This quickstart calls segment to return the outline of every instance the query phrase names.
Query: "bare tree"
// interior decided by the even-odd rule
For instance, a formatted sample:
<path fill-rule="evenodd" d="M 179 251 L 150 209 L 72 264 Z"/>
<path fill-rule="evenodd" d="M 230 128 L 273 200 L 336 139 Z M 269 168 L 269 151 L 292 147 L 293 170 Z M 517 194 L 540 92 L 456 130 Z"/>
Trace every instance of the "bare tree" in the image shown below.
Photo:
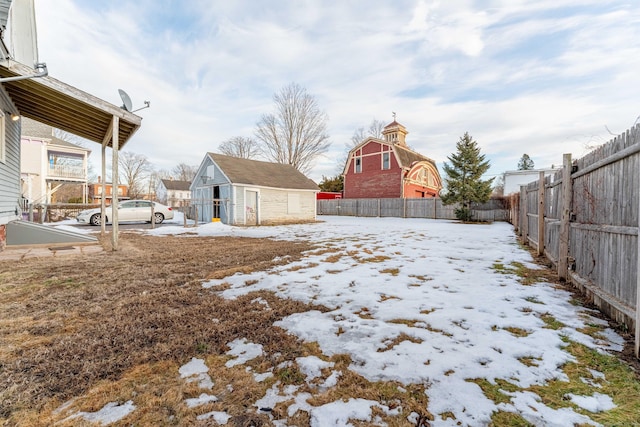
<path fill-rule="evenodd" d="M 219 152 L 222 154 L 230 156 L 248 159 L 255 159 L 260 153 L 258 142 L 254 138 L 237 136 L 229 139 L 221 143 L 218 148 Z"/>
<path fill-rule="evenodd" d="M 360 127 L 355 130 L 351 138 L 350 143 L 345 143 L 345 149 L 336 166 L 336 171 L 341 175 L 349 156 L 349 152 L 356 146 L 365 140 L 370 137 L 381 138 L 382 140 L 382 132 L 385 126 L 384 122 L 374 118 L 367 128 L 363 127 Z"/>
<path fill-rule="evenodd" d="M 382 132 L 384 129 L 385 125 L 383 121 L 374 118 L 365 131 L 365 127 L 361 127 L 355 130 L 353 135 L 351 138 L 351 145 L 349 149 L 359 144 L 369 137 L 382 138 Z"/>
<path fill-rule="evenodd" d="M 195 176 L 197 172 L 197 166 L 189 165 L 184 163 L 180 163 L 171 170 L 170 176 L 176 180 L 185 181 L 192 181 Z"/>
<path fill-rule="evenodd" d="M 129 189 L 129 196 L 132 198 L 138 198 L 142 195 L 145 188 L 146 181 L 150 176 L 153 171 L 152 166 L 145 155 L 128 152 L 121 152 L 119 155 L 118 165 L 119 165 L 120 178 L 122 182 L 128 185 Z"/>
<path fill-rule="evenodd" d="M 328 141 L 327 126 L 328 117 L 326 113 L 320 110 L 314 97 L 296 83 L 292 83 L 273 96 L 276 109 L 275 114 L 265 114 L 257 124 L 256 137 L 264 144 L 261 148 L 264 156 L 269 160 L 285 164 L 289 164 L 305 174 L 310 170 L 316 157 L 326 152 L 330 145 Z"/>

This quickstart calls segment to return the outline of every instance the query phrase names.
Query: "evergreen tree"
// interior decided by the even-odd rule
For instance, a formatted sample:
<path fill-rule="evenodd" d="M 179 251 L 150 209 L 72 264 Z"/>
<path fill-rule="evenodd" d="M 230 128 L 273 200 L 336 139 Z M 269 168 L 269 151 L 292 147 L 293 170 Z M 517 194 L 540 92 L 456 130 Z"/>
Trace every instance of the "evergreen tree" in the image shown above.
<path fill-rule="evenodd" d="M 482 180 L 482 175 L 490 168 L 490 162 L 480 153 L 480 149 L 477 144 L 466 131 L 456 144 L 457 152 L 447 157 L 451 164 L 444 163 L 444 170 L 447 176 L 445 180 L 447 191 L 442 196 L 442 200 L 445 205 L 457 203 L 462 206 L 455 211 L 457 219 L 468 221 L 472 219 L 471 202 L 483 203 L 489 200 L 492 190 L 491 186 L 494 179 Z"/>
<path fill-rule="evenodd" d="M 530 170 L 534 169 L 534 161 L 530 158 L 528 154 L 525 153 L 521 158 L 518 163 L 518 170 Z"/>
<path fill-rule="evenodd" d="M 339 192 L 343 191 L 343 176 L 339 174 L 334 177 L 327 177 L 323 175 L 322 180 L 318 185 L 322 191 L 329 192 Z"/>

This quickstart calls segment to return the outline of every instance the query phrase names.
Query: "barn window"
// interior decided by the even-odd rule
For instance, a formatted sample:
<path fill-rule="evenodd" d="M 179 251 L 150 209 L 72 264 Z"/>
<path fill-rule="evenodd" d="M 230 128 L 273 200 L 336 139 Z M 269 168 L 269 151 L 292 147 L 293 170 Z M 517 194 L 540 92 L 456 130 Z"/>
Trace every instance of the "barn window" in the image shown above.
<path fill-rule="evenodd" d="M 390 154 L 389 152 L 385 152 L 382 156 L 382 169 L 385 170 L 390 169 Z"/>
<path fill-rule="evenodd" d="M 361 173 L 361 158 L 359 157 L 358 156 L 355 160 L 355 173 Z"/>

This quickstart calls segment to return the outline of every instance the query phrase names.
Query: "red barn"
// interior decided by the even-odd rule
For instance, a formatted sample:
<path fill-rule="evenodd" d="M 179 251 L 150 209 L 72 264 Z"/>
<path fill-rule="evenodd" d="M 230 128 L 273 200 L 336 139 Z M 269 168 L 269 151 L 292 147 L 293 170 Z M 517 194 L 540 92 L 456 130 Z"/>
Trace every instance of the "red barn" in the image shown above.
<path fill-rule="evenodd" d="M 383 129 L 383 139 L 369 137 L 350 151 L 344 170 L 344 198 L 415 198 L 436 197 L 442 187 L 442 181 L 436 165 L 434 161 L 408 148 L 405 141 L 405 137 L 408 133 L 404 126 L 394 120 Z"/>

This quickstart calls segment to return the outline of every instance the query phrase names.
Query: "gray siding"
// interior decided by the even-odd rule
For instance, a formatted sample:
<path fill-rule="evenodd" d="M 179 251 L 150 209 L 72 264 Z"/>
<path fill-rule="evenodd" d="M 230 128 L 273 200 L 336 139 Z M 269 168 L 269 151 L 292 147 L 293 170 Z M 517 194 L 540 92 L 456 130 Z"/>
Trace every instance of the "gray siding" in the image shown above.
<path fill-rule="evenodd" d="M 0 224 L 4 224 L 19 217 L 15 211 L 19 209 L 20 187 L 20 121 L 14 122 L 6 118 L 5 123 L 5 161 L 0 163 Z M 15 109 L 8 100 L 4 90 L 0 90 L 0 106 L 4 111 Z"/>
<path fill-rule="evenodd" d="M 212 161 L 208 156 L 206 156 L 192 182 L 191 189 L 191 202 L 192 206 L 197 206 L 198 210 L 198 220 L 202 222 L 210 222 L 214 215 L 213 198 L 213 186 L 220 186 L 220 192 L 219 197 L 222 201 L 220 207 L 220 221 L 226 224 L 233 224 L 233 213 L 231 211 L 233 204 L 231 186 L 223 173 Z M 213 177 L 208 177 L 205 183 L 202 176 L 208 176 L 207 171 L 208 167 L 214 165 L 214 170 Z"/>

